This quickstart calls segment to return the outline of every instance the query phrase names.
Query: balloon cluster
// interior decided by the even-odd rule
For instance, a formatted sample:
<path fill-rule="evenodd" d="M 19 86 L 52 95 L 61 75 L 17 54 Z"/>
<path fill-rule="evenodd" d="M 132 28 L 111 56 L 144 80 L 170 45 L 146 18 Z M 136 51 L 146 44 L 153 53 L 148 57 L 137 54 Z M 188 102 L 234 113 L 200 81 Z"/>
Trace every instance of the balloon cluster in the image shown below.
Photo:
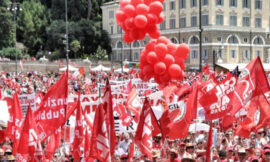
<path fill-rule="evenodd" d="M 144 39 L 145 36 L 148 32 L 148 35 L 152 38 L 156 39 L 160 36 L 160 32 L 156 25 L 161 23 L 164 19 L 163 8 L 163 4 L 164 0 L 121 0 L 120 3 L 120 8 L 121 9 L 116 12 L 116 19 L 119 26 L 121 26 L 125 33 L 123 37 L 124 42 L 130 43 L 136 40 L 140 40 Z"/>
<path fill-rule="evenodd" d="M 178 80 L 178 81 L 182 80 L 184 75 L 183 72 L 185 68 L 185 62 L 184 64 L 185 59 L 187 59 L 189 52 L 189 47 L 185 44 L 183 44 L 177 45 L 173 43 L 168 39 L 165 37 L 160 37 L 157 39 L 153 39 L 146 45 L 145 49 L 141 51 L 140 64 L 139 63 L 140 73 L 140 77 L 143 81 L 147 81 L 151 78 L 154 77 L 155 81 L 159 84 L 163 85 L 167 85 L 171 80 Z"/>

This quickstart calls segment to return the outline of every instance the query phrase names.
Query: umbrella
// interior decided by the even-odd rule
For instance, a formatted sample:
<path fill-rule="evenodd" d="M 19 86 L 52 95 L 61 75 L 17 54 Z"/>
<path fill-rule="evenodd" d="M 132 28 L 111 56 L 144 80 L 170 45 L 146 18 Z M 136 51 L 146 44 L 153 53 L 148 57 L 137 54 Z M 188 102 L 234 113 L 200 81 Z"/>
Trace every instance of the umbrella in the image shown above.
<path fill-rule="evenodd" d="M 98 65 L 98 66 L 91 69 L 93 71 L 110 71 L 111 69 L 112 68 L 108 68 L 102 65 Z"/>
<path fill-rule="evenodd" d="M 196 132 L 203 131 L 208 132 L 210 127 L 208 124 L 202 123 L 195 123 L 191 124 L 189 128 L 189 132 Z"/>
<path fill-rule="evenodd" d="M 78 68 L 72 67 L 74 66 L 69 65 L 69 71 L 78 71 Z M 65 68 L 60 68 L 59 71 L 66 71 L 67 67 L 63 67 Z"/>

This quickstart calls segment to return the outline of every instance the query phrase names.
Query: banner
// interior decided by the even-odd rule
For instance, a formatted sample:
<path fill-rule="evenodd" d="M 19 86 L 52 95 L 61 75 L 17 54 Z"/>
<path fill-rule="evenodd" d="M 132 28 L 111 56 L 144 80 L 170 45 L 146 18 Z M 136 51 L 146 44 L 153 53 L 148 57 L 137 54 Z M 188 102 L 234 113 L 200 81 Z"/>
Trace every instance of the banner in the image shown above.
<path fill-rule="evenodd" d="M 22 110 L 22 111 L 24 118 L 26 114 L 29 106 L 29 103 L 32 109 L 32 112 L 36 111 L 36 109 L 37 109 L 35 100 L 36 98 L 35 94 L 21 94 L 23 95 L 19 95 L 19 99 Z"/>

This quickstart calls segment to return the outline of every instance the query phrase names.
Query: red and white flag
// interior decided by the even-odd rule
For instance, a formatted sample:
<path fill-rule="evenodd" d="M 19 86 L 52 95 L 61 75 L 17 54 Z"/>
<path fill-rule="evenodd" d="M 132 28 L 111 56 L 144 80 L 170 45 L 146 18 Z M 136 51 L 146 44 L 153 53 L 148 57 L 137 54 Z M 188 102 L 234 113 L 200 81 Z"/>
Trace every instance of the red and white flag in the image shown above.
<path fill-rule="evenodd" d="M 142 110 L 142 104 L 137 92 L 136 87 L 133 87 L 127 98 L 126 107 L 135 117 L 134 120 L 136 122 L 138 122 L 141 110 Z"/>
<path fill-rule="evenodd" d="M 77 106 L 76 119 L 76 121 L 74 134 L 73 149 L 73 153 L 74 161 L 80 161 L 80 156 L 81 158 L 82 153 L 80 149 L 80 146 L 83 141 L 84 136 L 83 135 L 84 130 L 83 125 L 83 116 L 82 112 L 81 103 L 79 99 Z M 80 99 L 80 94 L 79 97 Z"/>
<path fill-rule="evenodd" d="M 63 125 L 72 113 L 76 107 L 77 106 L 71 105 L 68 106 L 68 74 L 67 70 L 56 83 L 49 89 L 47 93 L 43 98 L 41 103 L 40 106 L 36 112 L 35 110 L 35 119 L 37 123 L 38 131 L 40 140 L 43 141 L 48 137 L 53 134 L 54 134 L 57 129 Z"/>
<path fill-rule="evenodd" d="M 249 102 L 253 95 L 257 86 L 259 86 L 262 91 L 264 94 L 270 91 L 270 90 L 267 78 L 261 62 L 260 57 L 257 57 L 257 58 L 250 62 L 246 67 L 241 73 L 239 76 L 237 85 L 236 85 L 233 98 L 231 103 L 232 107 L 231 114 L 232 115 L 234 116 L 237 112 Z"/>
<path fill-rule="evenodd" d="M 227 74 L 229 75 L 223 80 L 219 82 L 216 81 L 216 83 L 214 87 L 208 89 L 207 91 L 203 92 L 203 96 L 200 99 L 200 104 L 204 107 L 205 111 L 205 116 L 206 120 L 212 120 L 217 119 L 222 117 L 231 110 L 231 104 L 230 104 L 232 96 L 233 96 L 234 92 L 235 85 L 237 84 L 237 78 L 231 75 L 231 74 Z"/>
<path fill-rule="evenodd" d="M 57 148 L 60 146 L 61 142 L 61 129 L 58 129 L 55 134 L 54 134 L 49 137 L 49 141 L 47 146 L 46 149 L 46 157 L 50 162 L 53 158 L 53 156 Z"/>
<path fill-rule="evenodd" d="M 7 134 L 9 138 L 13 141 L 13 154 L 15 155 L 17 151 L 17 146 L 18 148 L 21 133 L 23 121 L 23 117 L 22 110 L 20 104 L 20 103 L 17 92 L 16 91 L 13 95 L 13 102 L 10 109 L 9 108 L 10 115 L 10 119 L 8 123 L 8 129 L 6 134 Z M 11 98 L 8 99 L 12 100 Z"/>
<path fill-rule="evenodd" d="M 142 154 L 147 156 L 148 158 L 148 159 L 152 160 L 152 122 L 152 118 L 151 113 L 152 113 L 150 105 L 148 99 L 145 99 L 145 100 L 142 112 L 140 116 L 140 117 L 136 133 L 135 138 L 134 137 L 135 142 L 139 147 Z"/>
<path fill-rule="evenodd" d="M 91 146 L 90 153 L 90 157 L 97 159 L 104 162 L 111 162 L 112 160 L 112 158 L 110 152 L 110 146 L 109 133 L 105 118 L 105 112 L 102 104 L 101 103 L 96 111 L 93 127 L 93 131 L 91 139 Z"/>
<path fill-rule="evenodd" d="M 105 119 L 108 133 L 108 137 L 110 142 L 109 141 L 110 155 L 112 158 L 114 155 L 116 143 L 117 141 L 115 131 L 114 119 L 112 99 L 111 88 L 109 82 L 109 80 L 107 80 L 105 90 L 103 97 L 102 97 L 105 114 Z"/>
<path fill-rule="evenodd" d="M 16 158 L 17 162 L 23 162 L 28 161 L 35 162 L 39 161 L 41 162 L 45 160 L 42 148 L 40 141 L 38 137 L 36 123 L 33 117 L 32 116 L 32 111 L 30 105 L 28 109 L 28 110 L 23 126 L 19 144 L 17 153 Z"/>

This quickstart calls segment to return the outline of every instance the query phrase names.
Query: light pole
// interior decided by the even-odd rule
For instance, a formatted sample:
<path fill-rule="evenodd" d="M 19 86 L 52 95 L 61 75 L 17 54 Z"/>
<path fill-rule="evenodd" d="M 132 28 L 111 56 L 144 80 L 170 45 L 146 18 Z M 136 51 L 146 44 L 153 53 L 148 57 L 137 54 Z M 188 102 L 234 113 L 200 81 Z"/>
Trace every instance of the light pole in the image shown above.
<path fill-rule="evenodd" d="M 17 41 L 17 35 L 16 28 L 17 24 L 16 26 L 17 22 L 17 11 L 21 11 L 22 9 L 20 7 L 20 3 L 18 2 L 14 2 L 10 4 L 7 8 L 7 10 L 11 11 L 12 13 L 13 11 L 14 26 L 14 35 L 15 45 L 14 43 L 15 51 L 15 55 L 16 71 L 16 76 L 18 71 L 17 70 L 17 45 L 16 47 Z"/>
<path fill-rule="evenodd" d="M 69 53 L 68 55 L 69 51 L 69 44 L 68 29 L 68 11 L 67 4 L 67 0 L 65 0 L 65 13 L 66 27 L 66 32 L 65 37 L 66 41 L 65 39 L 66 43 L 65 41 L 66 49 L 66 56 L 67 68 L 69 71 Z"/>

